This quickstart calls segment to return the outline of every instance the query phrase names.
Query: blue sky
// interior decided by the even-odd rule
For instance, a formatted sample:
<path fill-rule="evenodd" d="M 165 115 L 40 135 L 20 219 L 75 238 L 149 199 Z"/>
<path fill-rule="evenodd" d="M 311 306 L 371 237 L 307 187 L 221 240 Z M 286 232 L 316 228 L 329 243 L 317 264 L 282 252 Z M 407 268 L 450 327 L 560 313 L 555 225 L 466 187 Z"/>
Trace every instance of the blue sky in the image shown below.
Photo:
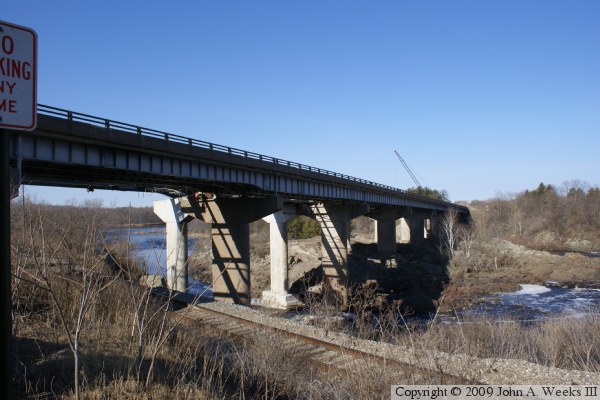
<path fill-rule="evenodd" d="M 503 0 L 499 1 L 265 1 L 124 2 L 42 1 L 20 0 L 3 4 L 0 19 L 36 29 L 39 40 L 38 98 L 41 103 L 167 131 L 324 168 L 402 188 L 414 185 L 392 151 L 397 149 L 424 184 L 449 191 L 452 200 L 474 200 L 536 187 L 540 182 L 559 184 L 577 178 L 595 185 L 600 184 L 600 1 Z M 103 198 L 105 205 L 148 205 L 159 196 L 27 187 L 27 192 L 38 199 L 61 204 L 67 199 Z"/>

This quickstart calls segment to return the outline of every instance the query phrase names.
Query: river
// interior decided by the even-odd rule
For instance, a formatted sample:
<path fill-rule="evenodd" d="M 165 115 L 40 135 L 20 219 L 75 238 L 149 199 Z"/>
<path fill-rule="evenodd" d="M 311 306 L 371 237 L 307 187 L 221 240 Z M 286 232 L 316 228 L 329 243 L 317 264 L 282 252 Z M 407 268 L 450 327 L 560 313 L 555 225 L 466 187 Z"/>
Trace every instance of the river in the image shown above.
<path fill-rule="evenodd" d="M 151 227 L 129 228 L 119 228 L 106 231 L 106 238 L 107 242 L 125 241 L 129 240 L 131 247 L 131 255 L 141 260 L 146 269 L 148 274 L 166 276 L 166 249 L 165 230 L 164 226 L 155 226 Z M 189 293 L 200 296 L 205 300 L 212 300 L 213 294 L 210 285 L 188 277 Z M 193 252 L 195 244 L 194 239 L 188 239 L 188 250 L 190 254 Z"/>
<path fill-rule="evenodd" d="M 484 315 L 499 320 L 507 319 L 516 320 L 535 320 L 568 316 L 580 317 L 591 313 L 600 314 L 600 289 L 547 287 L 541 285 L 523 284 L 520 291 L 509 293 L 499 293 L 485 297 L 481 302 L 469 308 L 455 313 L 437 316 L 443 321 L 459 321 L 465 318 L 470 314 Z M 107 231 L 107 241 L 128 240 L 132 246 L 133 255 L 143 261 L 149 274 L 156 274 L 165 276 L 166 258 L 165 243 L 165 228 L 160 226 L 136 228 L 120 228 Z M 208 284 L 189 278 L 190 293 L 201 296 L 206 299 L 212 299 L 213 293 Z M 191 239 L 187 242 L 190 254 L 194 251 L 195 240 Z"/>
<path fill-rule="evenodd" d="M 505 293 L 499 293 L 485 297 L 478 303 L 469 308 L 439 316 L 443 322 L 455 322 L 467 319 L 471 316 L 484 316 L 499 321 L 532 321 L 552 318 L 575 317 L 584 317 L 591 314 L 600 315 L 600 289 L 582 288 L 571 288 L 551 287 L 535 284 L 522 284 L 520 291 Z"/>

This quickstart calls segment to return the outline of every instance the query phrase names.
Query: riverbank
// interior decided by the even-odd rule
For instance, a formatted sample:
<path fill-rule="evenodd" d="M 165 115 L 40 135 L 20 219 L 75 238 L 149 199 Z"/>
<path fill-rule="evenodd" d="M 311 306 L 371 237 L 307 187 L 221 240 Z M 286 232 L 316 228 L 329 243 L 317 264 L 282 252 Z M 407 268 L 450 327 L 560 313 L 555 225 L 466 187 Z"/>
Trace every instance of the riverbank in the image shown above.
<path fill-rule="evenodd" d="M 600 258 L 579 252 L 565 252 L 561 255 L 542 250 L 535 250 L 504 240 L 497 239 L 477 250 L 468 259 L 463 253 L 459 253 L 451 260 L 449 269 L 451 277 L 450 283 L 444 292 L 443 299 L 440 303 L 440 311 L 444 312 L 468 307 L 480 301 L 481 297 L 500 292 L 511 292 L 519 290 L 521 284 L 547 284 L 554 287 L 581 288 L 600 288 Z"/>

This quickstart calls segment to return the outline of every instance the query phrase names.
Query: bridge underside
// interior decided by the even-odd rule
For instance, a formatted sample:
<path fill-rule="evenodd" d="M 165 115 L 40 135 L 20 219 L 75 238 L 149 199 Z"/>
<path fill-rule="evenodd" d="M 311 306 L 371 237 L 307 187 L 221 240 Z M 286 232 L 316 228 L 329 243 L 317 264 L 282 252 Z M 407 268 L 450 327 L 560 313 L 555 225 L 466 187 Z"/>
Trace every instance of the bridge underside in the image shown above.
<path fill-rule="evenodd" d="M 249 270 L 248 223 L 266 217 L 271 225 L 272 275 L 270 297 L 276 307 L 284 307 L 296 301 L 287 294 L 287 241 L 284 225 L 295 215 L 307 215 L 316 219 L 321 226 L 323 246 L 323 269 L 332 287 L 344 295 L 348 275 L 347 262 L 348 221 L 358 215 L 367 215 L 376 220 L 378 249 L 382 252 L 395 251 L 396 237 L 395 220 L 403 218 L 410 227 L 411 242 L 423 240 L 423 221 L 435 213 L 443 213 L 450 207 L 457 208 L 464 221 L 470 217 L 467 208 L 367 181 L 287 161 L 156 131 L 40 105 L 44 112 L 38 115 L 38 126 L 34 132 L 10 132 L 11 176 L 16 184 L 26 184 L 161 193 L 173 198 L 155 206 L 155 210 L 167 225 L 167 247 L 178 254 L 169 256 L 169 281 L 172 288 L 184 291 L 187 280 L 187 248 L 177 241 L 185 240 L 187 220 L 198 218 L 212 225 L 214 287 L 217 298 L 244 304 L 249 304 Z"/>
<path fill-rule="evenodd" d="M 343 302 L 347 301 L 347 285 L 349 277 L 348 260 L 349 221 L 362 214 L 376 219 L 376 238 L 379 251 L 390 255 L 396 252 L 396 220 L 403 217 L 410 227 L 410 242 L 417 245 L 422 243 L 426 236 L 424 221 L 432 216 L 417 214 L 408 208 L 380 210 L 371 210 L 366 203 L 351 205 L 315 203 L 311 204 L 289 203 L 280 198 L 220 197 L 205 193 L 154 202 L 155 213 L 166 223 L 167 251 L 167 281 L 169 288 L 185 292 L 187 288 L 187 223 L 195 218 L 211 225 L 213 289 L 215 300 L 250 305 L 250 252 L 248 223 L 263 218 L 270 226 L 271 283 L 270 290 L 263 292 L 263 306 L 285 309 L 299 305 L 299 301 L 289 293 L 287 223 L 298 215 L 305 215 L 315 219 L 320 224 L 322 245 L 322 266 L 325 280 L 334 291 L 338 292 Z M 382 230 L 380 225 L 391 228 Z"/>
<path fill-rule="evenodd" d="M 169 175 L 159 176 L 149 172 L 142 172 L 122 169 L 98 167 L 85 165 L 74 168 L 72 164 L 66 164 L 33 160 L 24 160 L 21 165 L 21 183 L 31 185 L 82 188 L 90 190 L 100 189 L 139 192 L 153 192 L 173 196 L 181 195 L 196 192 L 226 193 L 232 195 L 247 195 L 264 197 L 268 194 L 250 185 L 231 182 L 217 183 L 213 181 L 198 179 L 192 179 Z"/>

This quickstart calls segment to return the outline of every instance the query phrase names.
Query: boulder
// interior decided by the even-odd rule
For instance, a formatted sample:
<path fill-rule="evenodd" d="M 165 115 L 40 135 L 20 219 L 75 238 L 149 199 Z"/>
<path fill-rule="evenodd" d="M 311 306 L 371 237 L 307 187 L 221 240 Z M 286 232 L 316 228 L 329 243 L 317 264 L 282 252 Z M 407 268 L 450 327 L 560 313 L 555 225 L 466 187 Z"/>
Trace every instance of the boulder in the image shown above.
<path fill-rule="evenodd" d="M 140 276 L 139 284 L 150 288 L 161 287 L 166 287 L 166 282 L 163 276 L 153 274 L 149 274 L 141 277 Z"/>

